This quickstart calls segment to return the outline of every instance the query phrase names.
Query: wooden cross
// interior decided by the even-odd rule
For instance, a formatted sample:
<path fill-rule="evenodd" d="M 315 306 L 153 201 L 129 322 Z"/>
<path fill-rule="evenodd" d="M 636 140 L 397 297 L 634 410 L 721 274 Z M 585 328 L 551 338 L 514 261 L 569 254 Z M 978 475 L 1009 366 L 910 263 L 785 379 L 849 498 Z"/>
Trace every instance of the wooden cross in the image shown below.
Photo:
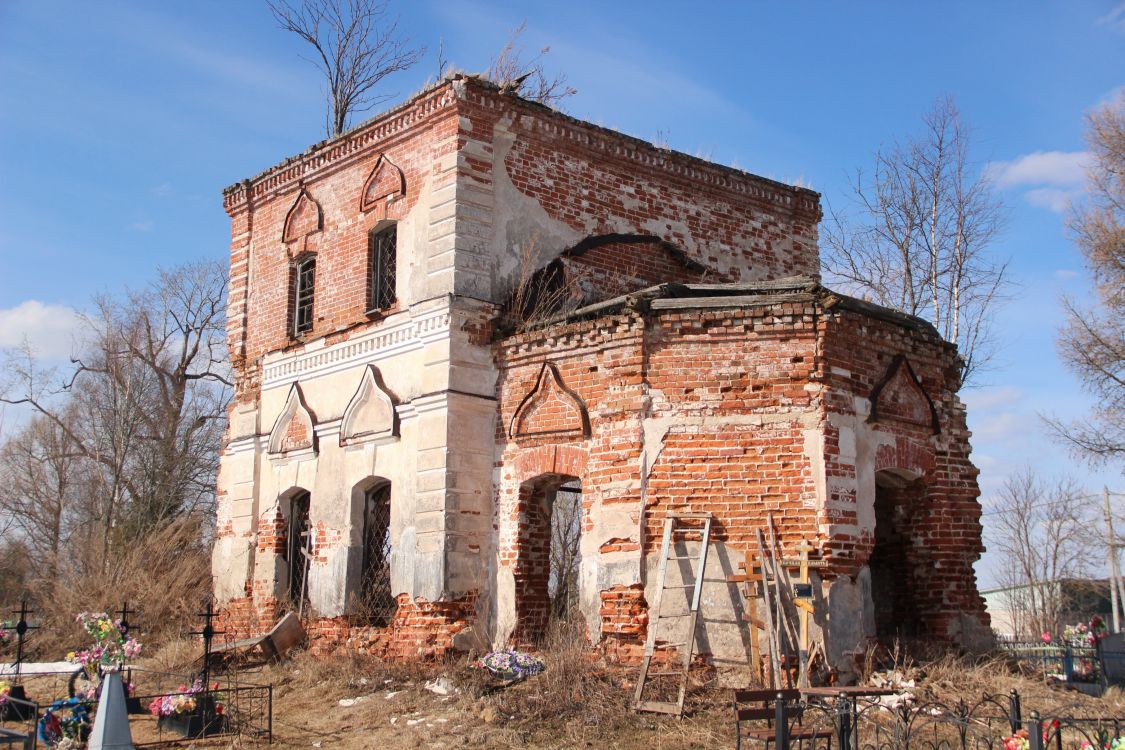
<path fill-rule="evenodd" d="M 816 567 L 822 567 L 826 566 L 826 561 L 810 561 L 809 553 L 815 549 L 806 539 L 802 539 L 796 548 L 798 552 L 798 583 L 803 589 L 793 601 L 798 608 L 800 631 L 799 635 L 800 639 L 801 663 L 806 666 L 806 672 L 798 677 L 805 687 L 808 683 L 808 676 L 807 671 L 809 648 L 809 615 L 813 613 L 814 609 L 810 600 L 812 594 L 809 575 L 810 564 L 814 562 L 822 563 Z"/>
<path fill-rule="evenodd" d="M 807 657 L 809 650 L 809 615 L 814 613 L 814 607 L 811 600 L 810 570 L 816 568 L 826 568 L 830 565 L 827 560 L 810 559 L 810 553 L 816 549 L 808 540 L 802 539 L 795 549 L 798 554 L 797 558 L 782 558 L 777 560 L 778 565 L 788 570 L 797 572 L 799 578 L 794 584 L 794 594 L 793 603 L 797 608 L 799 619 L 799 649 Z M 746 562 L 739 564 L 744 573 L 727 576 L 727 581 L 733 583 L 761 583 L 765 580 L 760 565 L 748 570 Z M 751 638 L 751 657 L 754 662 L 754 672 L 758 674 L 759 663 L 757 630 L 765 630 L 766 625 L 747 612 L 744 617 L 754 628 Z M 801 679 L 807 679 L 807 675 L 801 675 Z"/>
<path fill-rule="evenodd" d="M 204 643 L 204 649 L 203 664 L 201 676 L 204 690 L 210 691 L 209 678 L 209 673 L 212 651 L 212 641 L 214 636 L 226 633 L 214 630 L 213 621 L 220 615 L 214 611 L 212 599 L 208 599 L 206 612 L 196 615 L 203 618 L 205 623 L 201 631 L 196 631 L 189 634 L 202 636 Z"/>
<path fill-rule="evenodd" d="M 32 626 L 27 623 L 27 616 L 33 613 L 28 609 L 26 599 L 22 599 L 19 611 L 12 611 L 12 614 L 16 614 L 19 618 L 16 624 L 15 629 L 17 636 L 17 649 L 15 665 L 15 675 L 18 677 L 21 673 L 21 668 L 25 635 L 30 630 L 38 629 L 38 626 Z"/>

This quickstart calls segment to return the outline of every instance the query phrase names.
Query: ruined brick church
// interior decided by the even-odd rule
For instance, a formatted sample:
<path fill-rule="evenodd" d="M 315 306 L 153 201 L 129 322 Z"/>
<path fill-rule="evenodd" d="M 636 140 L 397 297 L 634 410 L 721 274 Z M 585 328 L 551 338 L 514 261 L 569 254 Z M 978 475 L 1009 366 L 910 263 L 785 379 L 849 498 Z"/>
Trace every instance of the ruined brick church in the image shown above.
<path fill-rule="evenodd" d="M 393 109 L 223 192 L 232 223 L 229 344 L 238 387 L 221 464 L 213 568 L 215 593 L 230 634 L 266 632 L 284 609 L 299 610 L 315 639 L 401 659 L 536 640 L 546 626 L 558 587 L 551 570 L 552 511 L 561 492 L 580 497 L 575 602 L 592 644 L 612 657 L 636 658 L 645 634 L 664 517 L 683 510 L 712 515 L 714 528 L 696 647 L 719 666 L 746 663 L 750 652 L 744 600 L 727 578 L 755 557 L 754 536 L 772 512 L 784 551 L 807 541 L 828 564 L 814 575 L 814 629 L 832 663 L 845 662 L 873 641 L 905 634 L 970 645 L 989 630 L 972 565 L 982 553 L 979 494 L 962 403 L 957 350 L 924 321 L 833 292 L 819 284 L 819 194 L 658 147 L 524 100 L 476 78 L 455 75 Z"/>

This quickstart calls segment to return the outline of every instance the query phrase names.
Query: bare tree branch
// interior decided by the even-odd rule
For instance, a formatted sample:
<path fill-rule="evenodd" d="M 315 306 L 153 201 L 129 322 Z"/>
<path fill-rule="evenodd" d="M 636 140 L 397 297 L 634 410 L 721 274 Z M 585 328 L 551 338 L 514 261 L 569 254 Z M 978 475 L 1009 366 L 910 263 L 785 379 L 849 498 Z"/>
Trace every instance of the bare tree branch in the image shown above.
<path fill-rule="evenodd" d="M 1125 94 L 1096 110 L 1087 117 L 1087 134 L 1092 160 L 1087 176 L 1088 202 L 1073 209 L 1067 223 L 1093 277 L 1094 286 L 1091 305 L 1081 305 L 1069 299 L 1062 300 L 1068 321 L 1057 337 L 1057 346 L 1064 363 L 1080 378 L 1085 389 L 1098 400 L 1098 407 L 1084 420 L 1068 423 L 1052 417 L 1044 418 L 1051 431 L 1080 455 L 1095 463 L 1125 460 Z"/>
<path fill-rule="evenodd" d="M 847 291 L 913 315 L 927 318 L 946 340 L 957 344 L 962 358 L 962 381 L 967 383 L 986 366 L 996 347 L 990 331 L 994 310 L 1008 286 L 1006 263 L 992 260 L 986 250 L 1005 225 L 1005 210 L 994 194 L 987 174 L 969 159 L 971 138 L 952 99 L 940 99 L 923 118 L 923 134 L 877 151 L 869 178 L 861 169 L 853 179 L 854 216 L 830 207 L 824 227 L 824 266 L 833 283 L 842 284 Z"/>
<path fill-rule="evenodd" d="M 1092 519 L 1091 508 L 1076 482 L 1068 477 L 1052 485 L 1046 484 L 1028 467 L 1007 479 L 995 506 L 989 512 L 989 545 L 1001 554 L 1001 582 L 1009 589 L 1007 606 L 1017 620 L 1013 624 L 1022 636 L 1036 636 L 1043 631 L 1058 632 L 1068 615 L 1063 581 L 1086 576 L 1089 572 L 1088 529 Z"/>
<path fill-rule="evenodd" d="M 303 0 L 298 8 L 285 0 L 266 0 L 280 28 L 296 35 L 314 49 L 314 54 L 307 58 L 324 76 L 327 107 L 326 128 L 329 138 L 347 131 L 352 115 L 365 111 L 390 98 L 394 94 L 376 94 L 372 91 L 389 75 L 409 69 L 421 60 L 426 49 L 410 47 L 408 39 L 399 34 L 397 19 L 388 17 L 388 0 Z"/>

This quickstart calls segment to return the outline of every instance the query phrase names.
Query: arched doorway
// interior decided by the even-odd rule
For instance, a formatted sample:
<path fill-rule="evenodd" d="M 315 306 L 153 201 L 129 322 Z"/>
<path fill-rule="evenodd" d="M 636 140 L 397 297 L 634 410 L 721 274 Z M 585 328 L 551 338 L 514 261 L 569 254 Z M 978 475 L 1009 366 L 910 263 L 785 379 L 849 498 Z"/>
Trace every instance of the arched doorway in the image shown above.
<path fill-rule="evenodd" d="M 581 484 L 577 477 L 558 474 L 546 474 L 524 482 L 520 485 L 518 511 L 519 527 L 514 569 L 516 623 L 515 640 L 524 643 L 539 643 L 546 633 L 552 617 L 567 618 L 576 608 L 579 595 L 579 574 L 582 513 Z"/>
<path fill-rule="evenodd" d="M 899 469 L 887 469 L 876 473 L 874 546 L 868 563 L 871 577 L 871 586 L 876 635 L 885 644 L 897 638 L 911 638 L 924 634 L 923 622 L 916 603 L 916 578 L 915 571 L 916 557 L 912 533 L 914 520 L 923 488 L 920 477 L 912 472 Z"/>

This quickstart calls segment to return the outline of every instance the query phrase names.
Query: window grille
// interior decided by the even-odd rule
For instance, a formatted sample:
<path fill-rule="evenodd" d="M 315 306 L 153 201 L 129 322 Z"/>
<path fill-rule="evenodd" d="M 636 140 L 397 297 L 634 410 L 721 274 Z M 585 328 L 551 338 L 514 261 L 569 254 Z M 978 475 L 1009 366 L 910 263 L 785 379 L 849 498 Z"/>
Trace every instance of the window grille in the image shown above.
<path fill-rule="evenodd" d="M 384 626 L 389 625 L 397 609 L 397 605 L 391 589 L 390 565 L 391 561 L 390 504 L 391 484 L 382 484 L 368 490 L 365 495 L 364 515 L 363 560 L 361 587 L 362 613 L 367 616 L 373 625 Z"/>
<path fill-rule="evenodd" d="M 396 267 L 397 225 L 392 225 L 370 235 L 369 246 L 370 281 L 369 309 L 373 311 L 391 307 L 396 299 Z"/>
<path fill-rule="evenodd" d="M 310 331 L 313 326 L 313 310 L 316 262 L 315 258 L 309 258 L 299 263 L 296 269 L 294 320 L 294 334 L 298 335 Z"/>
<path fill-rule="evenodd" d="M 287 542 L 286 547 L 288 567 L 288 597 L 291 603 L 298 605 L 308 601 L 307 575 L 312 549 L 312 531 L 309 521 L 310 497 L 309 492 L 301 492 L 290 499 L 290 509 L 287 526 Z"/>

